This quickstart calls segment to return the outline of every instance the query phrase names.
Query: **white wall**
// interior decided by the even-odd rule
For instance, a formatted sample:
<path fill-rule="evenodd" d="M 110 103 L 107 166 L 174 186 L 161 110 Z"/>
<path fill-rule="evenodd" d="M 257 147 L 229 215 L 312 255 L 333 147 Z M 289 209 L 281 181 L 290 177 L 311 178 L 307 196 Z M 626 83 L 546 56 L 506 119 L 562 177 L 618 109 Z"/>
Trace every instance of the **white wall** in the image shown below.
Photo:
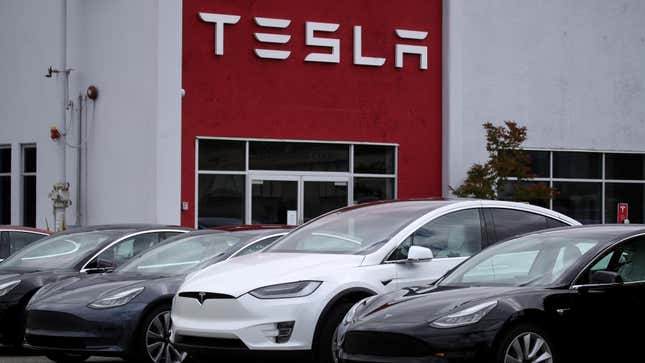
<path fill-rule="evenodd" d="M 70 77 L 70 98 L 76 103 L 71 115 L 73 124 L 68 143 L 76 144 L 79 110 L 78 96 L 92 83 L 100 89 L 98 101 L 81 102 L 86 108 L 84 121 L 87 132 L 87 177 L 83 198 L 88 204 L 83 221 L 90 224 L 124 222 L 179 223 L 180 176 L 181 2 L 161 0 L 68 0 L 67 23 L 67 64 L 74 69 Z M 52 223 L 51 206 L 46 194 L 60 177 L 61 146 L 48 139 L 49 125 L 55 123 L 62 127 L 63 79 L 48 79 L 43 77 L 48 66 L 62 67 L 63 47 L 64 1 L 8 0 L 0 3 L 0 73 L 3 79 L 0 85 L 0 123 L 3 127 L 0 137 L 0 143 L 38 142 L 38 225 L 42 227 L 46 217 Z M 67 179 L 72 185 L 74 204 L 67 212 L 68 224 L 76 224 L 76 148 L 68 147 Z M 12 202 L 12 223 L 19 223 L 19 193 Z"/>
<path fill-rule="evenodd" d="M 444 0 L 446 41 L 444 51 L 446 65 L 444 81 L 446 89 L 444 114 L 445 140 L 445 185 L 459 186 L 471 163 L 485 161 L 484 134 L 480 124 L 488 120 L 499 123 L 510 118 L 528 127 L 527 147 L 599 150 L 645 151 L 645 21 L 645 2 L 638 0 Z"/>

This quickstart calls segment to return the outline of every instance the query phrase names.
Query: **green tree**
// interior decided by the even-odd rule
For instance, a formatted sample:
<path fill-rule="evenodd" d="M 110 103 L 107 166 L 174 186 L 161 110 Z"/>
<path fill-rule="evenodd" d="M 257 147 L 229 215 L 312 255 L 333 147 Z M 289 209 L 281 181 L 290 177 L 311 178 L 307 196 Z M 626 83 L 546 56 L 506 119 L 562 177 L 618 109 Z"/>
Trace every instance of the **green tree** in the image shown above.
<path fill-rule="evenodd" d="M 486 133 L 486 149 L 489 155 L 487 162 L 483 164 L 474 164 L 467 173 L 467 177 L 462 185 L 455 189 L 451 188 L 454 194 L 459 197 L 486 199 L 499 199 L 501 194 L 507 199 L 525 202 L 545 202 L 554 196 L 555 190 L 544 183 L 525 183 L 536 176 L 532 174 L 530 157 L 521 147 L 527 136 L 527 128 L 518 126 L 515 121 L 505 121 L 503 126 L 495 126 L 490 122 L 483 123 L 483 127 Z M 509 178 L 516 178 L 510 182 Z"/>

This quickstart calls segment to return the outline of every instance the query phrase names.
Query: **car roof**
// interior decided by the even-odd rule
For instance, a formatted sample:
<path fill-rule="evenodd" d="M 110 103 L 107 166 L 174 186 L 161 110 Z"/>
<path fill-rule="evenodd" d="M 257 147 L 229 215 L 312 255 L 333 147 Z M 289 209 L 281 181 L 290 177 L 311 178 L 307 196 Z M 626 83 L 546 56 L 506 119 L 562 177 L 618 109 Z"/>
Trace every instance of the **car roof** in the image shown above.
<path fill-rule="evenodd" d="M 52 232 L 45 230 L 36 228 L 19 226 L 5 225 L 0 225 L 0 231 L 13 231 L 28 232 L 42 234 L 48 235 L 52 233 Z"/>
<path fill-rule="evenodd" d="M 284 230 L 297 228 L 294 226 L 290 225 L 270 224 L 253 224 L 249 225 L 238 225 L 228 226 L 212 227 L 208 229 L 230 232 L 243 231 L 265 230 L 286 229 Z"/>
<path fill-rule="evenodd" d="M 593 237 L 597 239 L 601 245 L 607 246 L 631 237 L 641 235 L 645 235 L 645 225 L 639 224 L 609 224 L 599 225 L 585 225 L 559 228 L 533 232 L 529 235 L 540 236 L 547 236 L 552 235 L 578 237 Z"/>

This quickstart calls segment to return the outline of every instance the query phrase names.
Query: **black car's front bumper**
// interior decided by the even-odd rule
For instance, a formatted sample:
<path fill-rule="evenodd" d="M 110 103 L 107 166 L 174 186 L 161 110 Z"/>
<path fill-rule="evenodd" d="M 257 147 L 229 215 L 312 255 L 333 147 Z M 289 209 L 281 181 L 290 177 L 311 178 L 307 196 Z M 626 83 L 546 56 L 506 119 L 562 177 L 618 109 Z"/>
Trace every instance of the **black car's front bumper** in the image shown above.
<path fill-rule="evenodd" d="M 426 363 L 481 362 L 488 361 L 496 334 L 496 329 L 487 331 L 469 332 L 455 332 L 434 335 L 414 334 L 408 334 L 403 332 L 359 331 L 350 331 L 344 336 L 342 345 L 339 354 L 342 363 Z M 418 329 L 411 329 L 411 332 L 419 333 Z"/>
<path fill-rule="evenodd" d="M 58 305 L 45 309 L 30 309 L 27 313 L 27 320 L 24 347 L 31 349 L 49 352 L 58 352 L 81 353 L 104 356 L 126 356 L 131 348 L 134 335 L 137 330 L 143 308 L 136 305 L 112 309 L 98 310 L 76 305 Z"/>

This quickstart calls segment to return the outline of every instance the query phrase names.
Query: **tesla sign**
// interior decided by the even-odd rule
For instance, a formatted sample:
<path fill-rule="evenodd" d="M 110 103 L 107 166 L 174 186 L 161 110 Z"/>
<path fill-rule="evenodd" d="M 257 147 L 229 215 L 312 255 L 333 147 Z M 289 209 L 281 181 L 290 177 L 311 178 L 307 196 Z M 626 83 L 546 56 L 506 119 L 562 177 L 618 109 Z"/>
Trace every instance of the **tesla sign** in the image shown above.
<path fill-rule="evenodd" d="M 305 45 L 315 47 L 326 48 L 328 52 L 311 52 L 303 60 L 307 62 L 340 63 L 340 39 L 323 37 L 317 37 L 315 33 L 335 33 L 339 28 L 341 24 L 333 23 L 314 22 L 306 21 L 305 26 Z M 410 54 L 419 56 L 419 68 L 423 70 L 428 69 L 428 47 L 419 43 L 427 38 L 429 32 L 403 29 L 395 29 L 395 34 L 399 39 L 416 42 L 418 44 L 395 44 L 395 68 L 404 68 L 404 54 Z M 215 38 L 215 56 L 224 56 L 225 26 L 237 24 L 242 16 L 200 12 L 199 17 L 205 22 L 214 24 Z M 362 52 L 362 38 L 363 34 L 361 26 L 353 26 L 353 61 L 354 65 L 381 67 L 386 63 L 386 58 L 365 56 Z M 292 24 L 290 19 L 255 17 L 254 21 L 257 26 L 269 30 L 278 30 L 287 28 Z M 291 40 L 291 35 L 261 32 L 255 32 L 254 37 L 258 42 L 269 45 L 286 44 Z M 255 48 L 254 52 L 258 58 L 284 60 L 291 56 L 291 51 L 260 48 Z"/>
<path fill-rule="evenodd" d="M 628 207 L 628 203 L 618 203 L 618 207 L 617 214 L 618 218 L 617 219 L 617 223 L 622 224 L 629 223 L 629 217 L 628 213 L 629 209 Z"/>

